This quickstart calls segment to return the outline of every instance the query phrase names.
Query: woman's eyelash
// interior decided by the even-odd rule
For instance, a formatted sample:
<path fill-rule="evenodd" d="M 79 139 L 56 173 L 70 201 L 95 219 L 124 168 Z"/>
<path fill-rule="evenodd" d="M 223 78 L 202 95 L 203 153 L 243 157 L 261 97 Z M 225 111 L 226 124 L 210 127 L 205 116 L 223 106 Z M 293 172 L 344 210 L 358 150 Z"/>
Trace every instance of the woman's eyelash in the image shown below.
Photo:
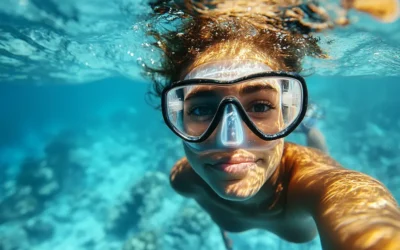
<path fill-rule="evenodd" d="M 276 106 L 270 102 L 269 101 L 261 100 L 259 101 L 255 101 L 250 104 L 250 105 L 263 104 L 268 106 L 269 108 L 274 109 L 276 108 Z"/>
<path fill-rule="evenodd" d="M 196 106 L 191 108 L 190 108 L 187 113 L 189 115 L 190 115 L 194 114 L 195 110 L 201 108 L 199 109 L 204 108 L 208 109 L 206 108 L 211 109 L 206 106 Z"/>

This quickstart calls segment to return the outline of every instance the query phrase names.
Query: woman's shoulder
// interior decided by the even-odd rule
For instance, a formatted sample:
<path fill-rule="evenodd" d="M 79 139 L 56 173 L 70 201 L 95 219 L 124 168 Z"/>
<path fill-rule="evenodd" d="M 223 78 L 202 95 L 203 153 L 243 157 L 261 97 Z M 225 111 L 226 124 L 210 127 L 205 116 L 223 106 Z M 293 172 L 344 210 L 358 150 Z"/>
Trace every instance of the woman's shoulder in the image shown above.
<path fill-rule="evenodd" d="M 333 167 L 343 167 L 339 163 L 326 153 L 320 150 L 314 148 L 301 145 L 289 142 L 285 142 L 282 160 L 285 164 L 284 165 L 309 165 L 315 166 L 316 165 L 323 165 Z"/>

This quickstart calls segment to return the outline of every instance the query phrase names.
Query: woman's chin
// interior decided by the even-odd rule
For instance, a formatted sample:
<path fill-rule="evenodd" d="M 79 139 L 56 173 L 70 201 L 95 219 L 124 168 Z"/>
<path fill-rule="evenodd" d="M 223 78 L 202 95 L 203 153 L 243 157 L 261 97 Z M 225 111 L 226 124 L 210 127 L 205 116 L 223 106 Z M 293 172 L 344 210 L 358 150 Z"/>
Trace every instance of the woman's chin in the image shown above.
<path fill-rule="evenodd" d="M 245 179 L 233 180 L 225 181 L 221 181 L 217 183 L 214 183 L 214 185 L 211 185 L 212 189 L 222 198 L 226 200 L 237 201 L 244 201 L 254 196 L 259 189 L 258 187 L 257 189 L 253 186 L 251 187 L 248 182 L 245 177 Z"/>

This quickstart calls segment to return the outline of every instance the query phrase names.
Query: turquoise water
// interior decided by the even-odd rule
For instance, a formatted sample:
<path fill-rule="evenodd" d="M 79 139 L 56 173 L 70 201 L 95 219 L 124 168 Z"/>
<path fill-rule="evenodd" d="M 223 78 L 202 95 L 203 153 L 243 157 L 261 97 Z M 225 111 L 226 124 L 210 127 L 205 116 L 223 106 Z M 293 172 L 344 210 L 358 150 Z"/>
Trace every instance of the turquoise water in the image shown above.
<path fill-rule="evenodd" d="M 174 162 L 183 156 L 180 142 L 164 125 L 161 114 L 146 102 L 145 95 L 150 83 L 139 74 L 143 60 L 157 62 L 157 54 L 147 44 L 142 31 L 150 10 L 145 1 L 124 0 L 104 1 L 67 1 L 60 3 L 53 1 L 3 0 L 0 4 L 0 238 L 0 249 L 124 249 L 123 245 L 133 241 L 131 249 L 224 249 L 218 229 L 194 203 L 178 196 L 169 188 L 168 173 Z M 321 43 L 329 50 L 332 59 L 324 61 L 307 60 L 307 68 L 313 68 L 314 74 L 307 78 L 311 99 L 326 111 L 318 125 L 327 139 L 330 154 L 347 168 L 364 172 L 381 180 L 400 201 L 400 117 L 399 112 L 400 70 L 400 22 L 384 25 L 364 16 L 354 14 L 360 20 L 351 27 L 321 34 Z M 321 249 L 318 239 L 306 244 L 293 244 L 285 242 L 266 232 L 255 230 L 239 234 L 231 234 L 236 249 Z M 286 139 L 304 144 L 304 135 L 293 134 Z M 327 41 L 332 39 L 334 43 L 328 46 Z"/>

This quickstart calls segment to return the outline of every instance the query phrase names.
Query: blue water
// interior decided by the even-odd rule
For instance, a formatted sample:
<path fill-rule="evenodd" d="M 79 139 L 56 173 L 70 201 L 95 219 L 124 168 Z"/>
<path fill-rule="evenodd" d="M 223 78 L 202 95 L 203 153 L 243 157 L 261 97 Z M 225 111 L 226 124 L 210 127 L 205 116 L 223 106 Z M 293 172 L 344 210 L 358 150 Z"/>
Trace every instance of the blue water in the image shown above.
<path fill-rule="evenodd" d="M 145 56 L 156 58 L 140 36 L 141 24 L 149 11 L 145 1 L 84 1 L 78 5 L 73 1 L 67 1 L 63 4 L 51 1 L 5 1 L 0 2 L 0 156 L 0 249 L 223 249 L 218 229 L 194 203 L 178 196 L 169 188 L 168 173 L 174 162 L 183 156 L 181 143 L 164 125 L 161 114 L 144 99 L 150 83 L 140 75 L 141 63 Z M 383 182 L 400 201 L 400 121 L 399 108 L 400 76 L 400 22 L 383 25 L 365 16 L 360 16 L 361 22 L 348 29 L 323 34 L 323 41 L 335 37 L 335 43 L 329 48 L 333 59 L 322 62 L 308 60 L 308 65 L 315 68 L 315 74 L 307 79 L 311 99 L 326 111 L 318 125 L 326 137 L 330 154 L 347 168 L 364 172 Z M 236 249 L 321 249 L 318 239 L 306 244 L 290 244 L 267 232 L 255 230 L 240 234 L 231 234 Z M 292 134 L 286 140 L 304 144 L 306 139 L 300 134 Z"/>

